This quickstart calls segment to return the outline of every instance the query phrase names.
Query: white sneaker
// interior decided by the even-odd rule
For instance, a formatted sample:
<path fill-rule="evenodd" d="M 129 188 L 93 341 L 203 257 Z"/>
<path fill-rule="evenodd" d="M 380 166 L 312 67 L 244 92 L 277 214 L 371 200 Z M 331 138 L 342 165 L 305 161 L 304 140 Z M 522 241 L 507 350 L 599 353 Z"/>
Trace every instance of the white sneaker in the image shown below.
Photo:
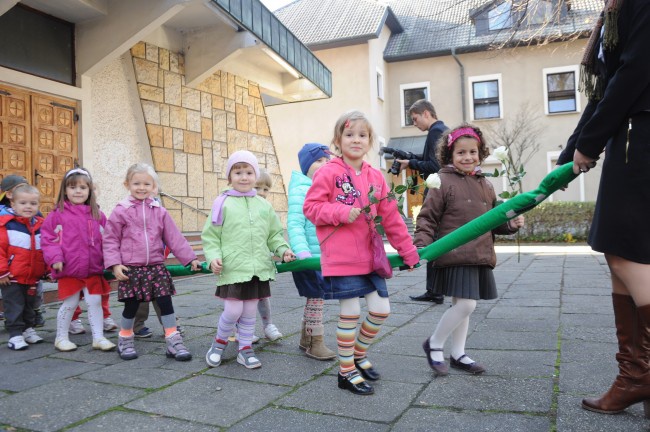
<path fill-rule="evenodd" d="M 274 341 L 283 337 L 283 335 L 277 328 L 274 324 L 268 324 L 264 329 L 265 337 L 271 341 Z"/>
<path fill-rule="evenodd" d="M 24 350 L 28 348 L 28 345 L 22 335 L 18 335 L 13 337 L 9 339 L 8 344 L 8 348 L 12 350 Z"/>
<path fill-rule="evenodd" d="M 100 338 L 102 339 L 93 340 L 92 347 L 93 349 L 97 350 L 106 351 L 110 351 L 112 350 L 117 346 L 106 338 Z"/>
<path fill-rule="evenodd" d="M 108 317 L 103 320 L 103 327 L 104 331 L 115 331 L 118 327 L 114 320 L 110 317 Z"/>
<path fill-rule="evenodd" d="M 69 334 L 77 335 L 78 334 L 84 334 L 87 332 L 86 331 L 81 321 L 81 320 L 78 319 L 76 320 L 71 321 L 69 329 Z"/>
<path fill-rule="evenodd" d="M 77 345 L 67 339 L 58 339 L 58 337 L 55 341 L 55 348 L 63 352 L 73 351 L 77 349 Z"/>
<path fill-rule="evenodd" d="M 22 335 L 24 339 L 28 344 L 32 344 L 41 343 L 44 339 L 38 335 L 36 331 L 32 328 L 29 328 L 24 331 Z"/>

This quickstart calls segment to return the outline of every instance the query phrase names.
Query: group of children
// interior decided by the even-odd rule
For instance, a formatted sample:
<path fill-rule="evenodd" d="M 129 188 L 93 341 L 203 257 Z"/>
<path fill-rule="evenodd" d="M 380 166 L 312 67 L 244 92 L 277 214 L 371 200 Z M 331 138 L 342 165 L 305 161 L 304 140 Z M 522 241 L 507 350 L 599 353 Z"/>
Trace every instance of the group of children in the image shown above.
<path fill-rule="evenodd" d="M 216 296 L 224 301 L 215 336 L 204 358 L 209 367 L 220 366 L 225 348 L 232 339 L 237 340 L 237 362 L 250 369 L 262 366 L 252 347 L 257 309 L 262 317 L 265 336 L 272 341 L 283 336 L 271 321 L 270 284 L 277 272 L 271 254 L 285 262 L 320 256 L 321 270 L 292 273 L 299 294 L 306 298 L 299 345 L 309 357 L 321 360 L 339 359 L 338 387 L 363 396 L 375 393 L 370 382 L 382 377 L 367 356 L 367 350 L 390 313 L 386 281 L 373 270 L 373 247 L 370 240 L 375 221 L 380 219 L 388 239 L 411 271 L 419 261 L 418 250 L 496 206 L 496 193 L 479 169 L 489 151 L 480 129 L 466 124 L 447 132 L 438 144 L 441 187 L 429 191 L 418 217 L 415 241 L 410 237 L 395 200 L 383 199 L 390 190 L 382 173 L 363 160 L 374 144 L 373 128 L 362 112 L 352 111 L 341 116 L 335 124 L 332 148 L 318 143 L 307 143 L 298 154 L 301 171 L 293 171 L 289 187 L 288 242 L 284 239 L 282 223 L 265 197 L 271 187 L 270 176 L 262 177 L 256 156 L 248 151 L 235 151 L 228 160 L 225 172 L 230 187 L 215 199 L 201 235 L 208 268 L 217 276 Z M 124 305 L 116 349 L 123 360 L 136 359 L 134 320 L 140 303 L 156 301 L 167 344 L 166 355 L 182 362 L 192 358 L 178 329 L 172 301 L 176 288 L 164 264 L 166 245 L 183 264 L 197 271 L 201 265 L 165 209 L 155 197 L 159 188 L 157 175 L 151 166 L 137 163 L 128 169 L 124 185 L 130 194 L 106 218 L 97 205 L 92 177 L 81 167 L 66 172 L 55 209 L 44 219 L 38 215 L 38 190 L 26 184 L 12 189 L 10 212 L 0 218 L 0 277 L 10 349 L 23 349 L 42 340 L 34 330 L 34 299 L 38 280 L 50 269 L 52 278 L 58 280 L 61 305 L 57 318 L 56 348 L 62 351 L 77 349 L 67 336 L 81 294 L 87 303 L 94 349 L 109 351 L 116 346 L 103 336 L 102 296 L 109 292 L 102 270 L 110 269 L 118 281 L 118 298 Z M 436 376 L 449 373 L 443 355 L 444 342 L 451 336 L 451 366 L 476 375 L 486 369 L 464 353 L 469 320 L 478 299 L 496 298 L 496 286 L 492 272 L 496 262 L 492 232 L 437 258 L 434 285 L 436 292 L 452 297 L 452 306 L 444 313 L 432 336 L 422 344 L 428 361 Z M 340 308 L 336 334 L 337 354 L 324 344 L 323 307 L 325 299 L 338 299 Z M 511 234 L 524 225 L 521 215 L 493 231 L 497 234 Z M 360 326 L 360 296 L 365 298 L 368 311 Z"/>

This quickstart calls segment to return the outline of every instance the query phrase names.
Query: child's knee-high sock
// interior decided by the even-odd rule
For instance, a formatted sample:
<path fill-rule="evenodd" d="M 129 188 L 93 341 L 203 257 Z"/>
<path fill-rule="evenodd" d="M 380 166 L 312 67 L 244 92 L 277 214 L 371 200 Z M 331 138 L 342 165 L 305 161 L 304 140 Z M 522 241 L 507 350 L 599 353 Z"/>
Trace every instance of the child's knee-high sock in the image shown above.
<path fill-rule="evenodd" d="M 254 334 L 256 317 L 257 300 L 247 300 L 243 302 L 243 307 L 241 316 L 239 319 L 238 329 L 239 337 L 239 350 L 252 346 L 252 342 Z"/>
<path fill-rule="evenodd" d="M 320 298 L 308 298 L 304 310 L 303 320 L 305 323 L 305 328 L 307 335 L 319 335 L 323 333 L 321 330 L 323 327 L 322 321 L 323 317 L 324 300 Z"/>
<path fill-rule="evenodd" d="M 340 365 L 340 373 L 343 375 L 355 370 L 354 359 L 354 351 L 356 331 L 359 318 L 359 315 L 345 315 L 341 314 L 339 317 L 336 333 L 337 338 L 338 354 Z"/>
<path fill-rule="evenodd" d="M 89 294 L 87 288 L 83 288 L 84 296 L 88 309 L 88 321 L 89 319 L 93 340 L 99 340 L 103 338 L 103 315 L 101 305 L 101 295 L 97 294 Z"/>
<path fill-rule="evenodd" d="M 216 339 L 223 343 L 226 343 L 243 311 L 243 301 L 239 300 L 224 300 L 224 309 L 220 317 L 218 322 Z"/>
<path fill-rule="evenodd" d="M 160 309 L 160 321 L 164 329 L 165 333 L 165 338 L 170 336 L 177 331 L 176 317 L 175 316 L 172 300 L 170 295 L 159 297 L 158 296 L 155 300 Z"/>
<path fill-rule="evenodd" d="M 267 297 L 259 300 L 257 307 L 259 313 L 262 319 L 262 322 L 264 329 L 267 325 L 272 323 L 271 314 L 271 309 L 270 298 Z"/>
<path fill-rule="evenodd" d="M 389 315 L 387 312 L 386 314 L 370 311 L 369 312 L 362 324 L 354 346 L 354 359 L 360 359 L 365 357 L 368 348 L 379 331 L 381 326 Z"/>
<path fill-rule="evenodd" d="M 468 299 L 461 299 L 453 298 L 452 305 L 443 315 L 438 323 L 434 332 L 430 339 L 430 344 L 432 348 L 442 348 L 449 335 L 472 313 L 476 305 L 476 300 Z M 443 352 L 431 352 L 431 358 L 435 361 L 444 361 Z"/>
<path fill-rule="evenodd" d="M 124 300 L 124 308 L 122 314 L 121 324 L 121 328 L 119 332 L 119 336 L 124 337 L 130 337 L 134 335 L 133 330 L 134 321 L 140 302 L 135 298 L 129 298 Z"/>
<path fill-rule="evenodd" d="M 68 332 L 74 311 L 78 305 L 79 301 L 79 293 L 75 293 L 64 300 L 57 314 L 57 332 L 56 339 L 61 340 L 69 340 Z"/>

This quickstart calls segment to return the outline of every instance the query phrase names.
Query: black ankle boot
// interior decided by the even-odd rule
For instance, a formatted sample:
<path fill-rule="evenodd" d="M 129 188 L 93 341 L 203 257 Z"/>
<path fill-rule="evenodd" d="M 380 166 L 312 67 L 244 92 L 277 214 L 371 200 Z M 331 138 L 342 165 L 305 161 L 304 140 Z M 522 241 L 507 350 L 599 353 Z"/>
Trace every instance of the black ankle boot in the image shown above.
<path fill-rule="evenodd" d="M 380 380 L 381 376 L 365 357 L 361 359 L 354 359 L 354 362 L 357 369 L 365 379 L 372 381 Z M 368 367 L 364 368 L 361 366 L 366 361 L 369 365 Z"/>
<path fill-rule="evenodd" d="M 355 394 L 362 395 L 370 395 L 374 393 L 373 387 L 365 381 L 362 381 L 356 384 L 352 383 L 350 380 L 358 376 L 358 371 L 355 370 L 349 373 L 345 376 L 338 374 L 338 387 L 341 389 L 345 389 Z"/>

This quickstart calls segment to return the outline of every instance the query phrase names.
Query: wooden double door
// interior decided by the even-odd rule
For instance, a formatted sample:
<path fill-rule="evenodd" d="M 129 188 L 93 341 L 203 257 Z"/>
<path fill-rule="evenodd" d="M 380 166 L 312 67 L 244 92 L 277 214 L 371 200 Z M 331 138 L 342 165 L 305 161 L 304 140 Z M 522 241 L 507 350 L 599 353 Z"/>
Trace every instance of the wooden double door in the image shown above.
<path fill-rule="evenodd" d="M 56 98 L 46 95 L 10 87 L 0 83 L 0 175 L 3 179 L 8 174 L 16 174 L 24 176 L 30 184 L 34 185 L 39 189 L 41 196 L 41 212 L 45 215 L 50 212 L 55 205 L 62 179 L 66 171 L 78 165 L 77 116 L 77 105 L 75 101 Z"/>

